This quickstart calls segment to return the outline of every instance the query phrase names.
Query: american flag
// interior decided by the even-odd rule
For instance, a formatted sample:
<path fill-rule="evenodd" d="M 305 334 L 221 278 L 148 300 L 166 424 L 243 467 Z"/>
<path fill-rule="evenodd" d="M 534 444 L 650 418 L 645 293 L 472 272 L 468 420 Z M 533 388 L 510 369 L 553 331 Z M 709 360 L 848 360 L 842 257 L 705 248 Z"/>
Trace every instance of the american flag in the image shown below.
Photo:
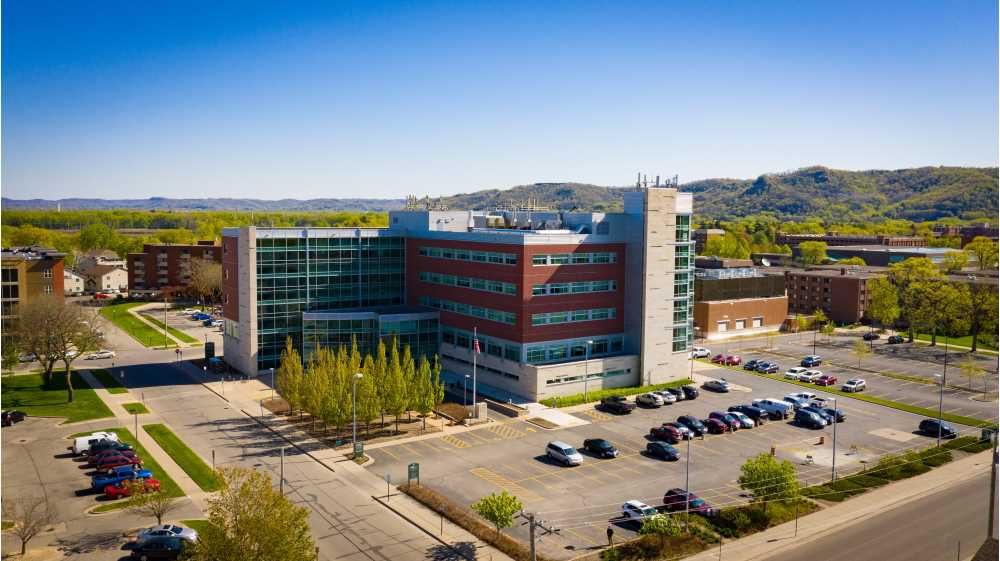
<path fill-rule="evenodd" d="M 477 337 L 476 336 L 473 340 L 473 349 L 474 353 L 478 354 L 481 352 L 479 342 Z"/>

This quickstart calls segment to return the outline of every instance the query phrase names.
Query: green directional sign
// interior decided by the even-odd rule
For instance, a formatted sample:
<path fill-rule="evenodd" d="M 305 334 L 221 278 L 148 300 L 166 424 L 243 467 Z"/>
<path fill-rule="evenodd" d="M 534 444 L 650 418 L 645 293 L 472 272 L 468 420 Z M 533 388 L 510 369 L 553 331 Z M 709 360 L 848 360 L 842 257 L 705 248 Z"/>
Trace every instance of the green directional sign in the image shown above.
<path fill-rule="evenodd" d="M 408 465 L 408 482 L 415 479 L 419 486 L 419 463 L 413 462 Z"/>

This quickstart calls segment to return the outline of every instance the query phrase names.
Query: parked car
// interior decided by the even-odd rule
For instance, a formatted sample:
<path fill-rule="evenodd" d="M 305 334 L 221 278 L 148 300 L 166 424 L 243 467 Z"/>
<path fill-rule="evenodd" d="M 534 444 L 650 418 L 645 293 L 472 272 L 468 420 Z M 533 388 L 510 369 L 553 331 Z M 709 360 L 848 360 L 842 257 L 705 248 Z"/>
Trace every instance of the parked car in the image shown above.
<path fill-rule="evenodd" d="M 706 428 L 709 434 L 723 434 L 730 431 L 730 427 L 724 422 L 717 419 L 707 418 L 702 421 Z"/>
<path fill-rule="evenodd" d="M 223 320 L 219 319 L 215 319 L 214 321 L 213 319 L 210 325 L 212 327 L 222 327 L 224 323 Z"/>
<path fill-rule="evenodd" d="M 720 379 L 718 380 L 710 380 L 704 383 L 702 387 L 709 390 L 721 393 L 728 393 L 730 390 L 730 386 L 729 382 L 724 379 Z"/>
<path fill-rule="evenodd" d="M 667 491 L 664 496 L 663 501 L 665 509 L 669 512 L 683 512 L 686 508 L 688 512 L 700 514 L 706 516 L 713 516 L 717 514 L 717 510 L 710 507 L 708 503 L 693 493 L 688 492 L 680 488 L 674 488 Z"/>
<path fill-rule="evenodd" d="M 701 347 L 693 347 L 691 353 L 692 358 L 708 358 L 711 354 L 709 349 Z"/>
<path fill-rule="evenodd" d="M 683 401 L 687 399 L 686 394 L 682 388 L 669 388 L 665 390 L 675 396 L 676 401 Z"/>
<path fill-rule="evenodd" d="M 747 361 L 743 364 L 743 370 L 755 370 L 758 364 L 763 361 L 756 359 L 752 359 Z"/>
<path fill-rule="evenodd" d="M 24 412 L 13 410 L 8 411 L 2 411 L 2 426 L 11 426 L 16 423 L 24 420 L 26 416 Z"/>
<path fill-rule="evenodd" d="M 744 429 L 748 429 L 756 427 L 756 422 L 744 413 L 737 411 L 730 411 L 729 414 L 733 416 L 740 424 L 740 428 Z"/>
<path fill-rule="evenodd" d="M 838 423 L 846 421 L 846 415 L 843 410 L 835 408 L 823 408 L 823 411 L 827 413 L 831 417 Z"/>
<path fill-rule="evenodd" d="M 113 485 L 105 486 L 104 492 L 106 499 L 115 499 L 127 497 L 131 495 L 133 489 L 132 485 L 123 481 Z M 160 481 L 150 478 L 140 480 L 145 489 L 145 492 L 158 492 L 160 489 Z"/>
<path fill-rule="evenodd" d="M 102 293 L 103 292 L 99 292 L 94 294 L 94 299 L 109 299 L 113 298 L 110 294 Z"/>
<path fill-rule="evenodd" d="M 769 416 L 768 412 L 761 408 L 751 405 L 736 405 L 728 408 L 728 412 L 737 412 L 747 416 L 757 425 L 765 424 Z"/>
<path fill-rule="evenodd" d="M 787 419 L 791 414 L 794 409 L 791 403 L 771 398 L 753 399 L 752 405 L 767 412 L 771 419 Z"/>
<path fill-rule="evenodd" d="M 808 400 L 794 395 L 788 395 L 783 397 L 783 400 L 791 405 L 793 409 L 797 411 L 803 407 L 807 406 L 809 402 Z"/>
<path fill-rule="evenodd" d="M 181 315 L 187 315 L 189 316 L 200 312 L 201 311 L 193 308 L 187 308 L 178 313 Z"/>
<path fill-rule="evenodd" d="M 193 542 L 197 540 L 198 534 L 196 530 L 178 525 L 166 524 L 160 524 L 140 531 L 137 536 L 137 542 L 144 542 L 152 538 L 178 538 L 189 542 Z"/>
<path fill-rule="evenodd" d="M 860 392 L 866 389 L 866 381 L 863 379 L 850 379 L 842 385 L 841 390 L 845 392 L 851 393 Z"/>
<path fill-rule="evenodd" d="M 83 454 L 89 451 L 92 445 L 104 440 L 118 441 L 118 437 L 117 434 L 109 432 L 96 432 L 86 436 L 76 438 L 72 446 L 73 453 L 77 455 Z"/>
<path fill-rule="evenodd" d="M 803 367 L 792 367 L 785 371 L 783 378 L 793 380 L 798 380 L 801 374 L 807 371 L 807 369 Z"/>
<path fill-rule="evenodd" d="M 89 354 L 85 356 L 85 360 L 89 360 L 108 359 L 115 358 L 116 353 L 110 350 L 100 350 Z"/>
<path fill-rule="evenodd" d="M 629 402 L 624 396 L 613 396 L 611 397 L 603 398 L 600 402 L 601 408 L 607 411 L 620 414 L 629 414 L 636 408 L 636 404 Z"/>
<path fill-rule="evenodd" d="M 722 364 L 732 366 L 739 365 L 741 362 L 741 357 L 737 355 L 730 355 L 718 354 L 711 358 L 711 362 L 718 364 Z"/>
<path fill-rule="evenodd" d="M 104 456 L 93 463 L 93 467 L 99 472 L 114 473 L 115 469 L 123 466 L 136 467 L 142 467 L 142 462 L 141 458 L 135 455 L 127 456 L 121 454 L 115 455 Z"/>
<path fill-rule="evenodd" d="M 92 453 L 108 450 L 128 451 L 132 450 L 132 446 L 126 443 L 123 443 L 113 440 L 104 439 L 96 443 L 92 444 L 86 452 L 88 455 Z"/>
<path fill-rule="evenodd" d="M 33 362 L 37 360 L 37 356 L 33 353 L 25 353 L 18 356 L 18 361 L 22 363 Z"/>
<path fill-rule="evenodd" d="M 834 422 L 834 418 L 823 409 L 812 405 L 807 406 L 802 408 L 802 410 L 814 413 L 820 417 L 824 421 L 826 425 L 828 425 Z"/>
<path fill-rule="evenodd" d="M 675 461 L 679 459 L 679 453 L 675 448 L 666 442 L 656 441 L 647 443 L 646 450 L 647 454 L 653 457 L 668 461 Z"/>
<path fill-rule="evenodd" d="M 655 516 L 659 514 L 657 509 L 637 500 L 630 500 L 622 505 L 622 516 L 626 519 L 632 521 L 641 521 L 647 518 Z"/>
<path fill-rule="evenodd" d="M 110 485 L 115 485 L 126 480 L 152 478 L 152 471 L 145 469 L 135 470 L 130 466 L 125 466 L 114 469 L 113 473 L 97 475 L 93 476 L 91 480 L 91 488 L 98 490 L 103 490 Z"/>
<path fill-rule="evenodd" d="M 863 336 L 863 340 L 867 341 L 871 341 L 878 340 L 881 336 L 877 333 L 873 332 L 869 331 L 871 332 L 866 332 Z"/>
<path fill-rule="evenodd" d="M 696 399 L 699 395 L 699 391 L 695 387 L 690 385 L 682 386 L 682 390 L 684 394 L 686 399 L 691 400 Z"/>
<path fill-rule="evenodd" d="M 807 391 L 800 391 L 802 392 L 797 392 L 789 394 L 791 396 L 797 397 L 806 401 L 811 401 L 819 399 L 815 393 Z"/>
<path fill-rule="evenodd" d="M 810 383 L 814 382 L 824 375 L 820 370 L 809 369 L 799 375 L 799 381 L 804 382 Z"/>
<path fill-rule="evenodd" d="M 820 416 L 815 413 L 801 409 L 799 409 L 795 414 L 794 422 L 802 426 L 813 429 L 823 429 L 827 424 Z"/>
<path fill-rule="evenodd" d="M 204 313 L 200 312 L 194 314 L 190 316 L 192 320 L 199 321 L 203 321 L 212 319 L 211 315 Z"/>
<path fill-rule="evenodd" d="M 202 325 L 205 327 L 212 327 L 214 322 L 217 321 L 210 318 L 209 318 L 202 321 Z"/>
<path fill-rule="evenodd" d="M 677 422 L 666 422 L 661 426 L 667 427 L 671 427 L 677 430 L 680 434 L 682 440 L 690 440 L 694 435 L 693 431 L 685 425 L 681 423 Z"/>
<path fill-rule="evenodd" d="M 739 430 L 741 427 L 741 422 L 734 416 L 726 412 L 714 411 L 709 414 L 709 418 L 721 421 L 727 426 L 728 430 L 733 431 Z"/>
<path fill-rule="evenodd" d="M 131 549 L 130 553 L 131 559 L 137 559 L 141 561 L 166 560 L 173 560 L 178 558 L 182 553 L 186 547 L 186 541 L 177 537 L 158 537 L 148 539 L 142 543 L 138 543 Z"/>
<path fill-rule="evenodd" d="M 717 354 L 711 358 L 711 362 L 713 363 L 720 364 L 724 364 L 726 360 L 726 355 L 719 353 L 721 354 Z"/>
<path fill-rule="evenodd" d="M 619 456 L 619 450 L 610 442 L 604 439 L 586 439 L 583 444 L 584 449 L 598 457 L 603 458 L 613 458 Z"/>
<path fill-rule="evenodd" d="M 106 458 L 119 456 L 130 457 L 134 457 L 136 456 L 134 451 L 126 450 L 122 451 L 116 450 L 104 450 L 87 456 L 87 460 L 84 465 L 87 467 L 95 467 L 98 463 Z"/>
<path fill-rule="evenodd" d="M 838 380 L 836 376 L 827 374 L 824 374 L 815 380 L 814 383 L 819 386 L 831 386 L 837 383 Z"/>
<path fill-rule="evenodd" d="M 668 390 L 661 390 L 653 392 L 659 396 L 663 401 L 664 405 L 676 403 L 678 400 L 677 396 Z"/>
<path fill-rule="evenodd" d="M 900 344 L 905 342 L 905 338 L 899 335 L 892 335 L 887 338 L 887 343 L 891 345 L 894 344 Z"/>
<path fill-rule="evenodd" d="M 700 420 L 693 416 L 689 415 L 683 415 L 678 418 L 677 422 L 687 427 L 692 432 L 694 436 L 700 436 L 705 435 L 708 429 Z"/>
<path fill-rule="evenodd" d="M 651 392 L 642 394 L 636 397 L 636 405 L 640 405 L 646 407 L 657 408 L 663 406 L 664 402 L 661 396 Z"/>
<path fill-rule="evenodd" d="M 762 373 L 767 373 L 772 374 L 777 373 L 780 368 L 778 364 L 771 362 L 766 361 L 762 363 L 758 363 L 756 371 Z"/>
<path fill-rule="evenodd" d="M 684 439 L 679 430 L 672 426 L 664 425 L 662 426 L 650 428 L 649 435 L 653 440 L 666 442 L 671 444 L 675 444 Z"/>
<path fill-rule="evenodd" d="M 553 441 L 548 444 L 546 448 L 546 455 L 556 461 L 568 466 L 580 465 L 583 461 L 583 457 L 575 448 L 570 445 L 560 441 Z"/>
<path fill-rule="evenodd" d="M 818 355 L 809 355 L 804 357 L 800 363 L 801 366 L 809 368 L 810 367 L 818 366 L 822 364 L 822 357 Z"/>
<path fill-rule="evenodd" d="M 918 432 L 927 436 L 936 437 L 940 434 L 942 438 L 950 439 L 956 437 L 957 433 L 951 425 L 937 419 L 924 419 L 919 423 Z"/>

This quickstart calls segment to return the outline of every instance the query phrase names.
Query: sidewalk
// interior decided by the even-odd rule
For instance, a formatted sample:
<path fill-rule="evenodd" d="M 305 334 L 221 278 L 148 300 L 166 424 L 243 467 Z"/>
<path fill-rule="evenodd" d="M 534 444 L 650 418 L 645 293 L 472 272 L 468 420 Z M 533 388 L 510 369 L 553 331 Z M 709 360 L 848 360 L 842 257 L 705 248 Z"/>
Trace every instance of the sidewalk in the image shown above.
<path fill-rule="evenodd" d="M 789 550 L 817 539 L 829 532 L 863 522 L 888 510 L 924 497 L 929 489 L 938 489 L 962 482 L 977 474 L 989 471 L 992 451 L 985 451 L 947 464 L 926 474 L 890 484 L 826 508 L 799 519 L 797 536 L 795 532 L 795 522 L 789 522 L 742 539 L 724 543 L 721 550 L 714 548 L 688 558 L 693 561 L 714 561 L 721 558 L 727 561 L 756 561 L 774 558 Z"/>

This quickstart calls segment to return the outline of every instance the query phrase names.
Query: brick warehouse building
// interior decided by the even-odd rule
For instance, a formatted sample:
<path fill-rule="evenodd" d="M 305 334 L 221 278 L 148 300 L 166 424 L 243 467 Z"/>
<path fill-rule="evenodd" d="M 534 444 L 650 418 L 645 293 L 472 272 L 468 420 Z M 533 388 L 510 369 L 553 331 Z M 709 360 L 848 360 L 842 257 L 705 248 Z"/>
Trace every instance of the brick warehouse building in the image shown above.
<path fill-rule="evenodd" d="M 583 391 L 585 375 L 591 390 L 684 378 L 692 335 L 693 249 L 690 234 L 691 196 L 671 188 L 651 187 L 625 193 L 625 213 L 502 212 L 495 215 L 466 211 L 393 211 L 388 228 L 232 228 L 223 230 L 222 254 L 223 270 L 224 355 L 228 363 L 243 372 L 258 373 L 277 366 L 287 338 L 306 356 L 317 347 L 348 344 L 353 336 L 368 352 L 380 339 L 395 334 L 418 355 L 440 354 L 445 380 L 458 383 L 471 372 L 473 331 L 478 331 L 481 353 L 477 356 L 479 392 L 498 399 L 532 400 Z"/>
<path fill-rule="evenodd" d="M 196 244 L 144 244 L 142 253 L 131 253 L 127 254 L 128 288 L 131 295 L 154 295 L 167 288 L 174 289 L 185 289 L 190 281 L 190 264 L 192 259 L 204 259 L 217 262 L 221 262 L 222 248 L 211 241 L 200 241 Z"/>
<path fill-rule="evenodd" d="M 783 277 L 763 274 L 760 270 L 752 266 L 752 261 L 698 257 L 696 261 L 694 292 L 694 324 L 696 336 L 709 340 L 721 339 L 779 330 L 787 317 L 788 304 Z"/>

